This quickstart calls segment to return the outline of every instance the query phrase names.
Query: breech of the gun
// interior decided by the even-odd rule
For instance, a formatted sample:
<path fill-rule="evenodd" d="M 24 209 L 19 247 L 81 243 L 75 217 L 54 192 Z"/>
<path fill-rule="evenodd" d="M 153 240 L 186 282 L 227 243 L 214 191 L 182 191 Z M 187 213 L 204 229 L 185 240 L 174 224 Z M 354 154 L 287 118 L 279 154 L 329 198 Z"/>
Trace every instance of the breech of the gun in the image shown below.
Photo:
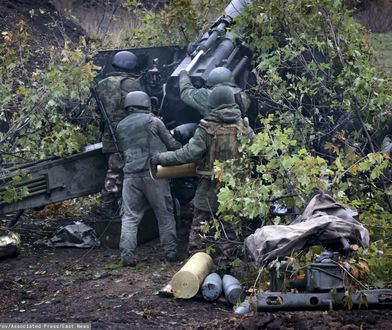
<path fill-rule="evenodd" d="M 204 85 L 210 71 L 218 66 L 222 65 L 223 63 L 233 51 L 234 47 L 233 41 L 229 38 L 223 38 L 218 41 L 216 48 L 209 50 L 207 54 L 204 50 L 200 50 L 192 60 L 187 56 L 169 78 L 166 85 L 166 92 L 171 99 L 174 96 L 179 97 L 178 81 L 178 77 L 181 70 L 186 69 L 191 77 L 194 84 L 200 86 Z"/>
<path fill-rule="evenodd" d="M 355 309 L 366 308 L 381 308 L 386 307 L 391 308 L 392 304 L 392 289 L 378 289 L 376 290 L 364 290 L 353 292 L 347 297 L 343 291 L 336 292 L 314 293 L 287 293 L 279 292 L 261 293 L 251 300 L 246 300 L 235 309 L 235 314 L 245 314 L 255 310 L 260 311 L 297 310 L 329 310 L 345 308 L 351 304 Z"/>

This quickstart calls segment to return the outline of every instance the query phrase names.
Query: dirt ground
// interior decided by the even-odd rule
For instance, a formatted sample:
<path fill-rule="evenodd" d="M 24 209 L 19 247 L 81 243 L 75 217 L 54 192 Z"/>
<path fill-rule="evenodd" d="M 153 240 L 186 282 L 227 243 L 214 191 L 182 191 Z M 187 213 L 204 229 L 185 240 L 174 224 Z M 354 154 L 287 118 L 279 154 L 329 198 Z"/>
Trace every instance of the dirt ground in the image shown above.
<path fill-rule="evenodd" d="M 51 237 L 59 227 L 81 219 L 51 220 L 34 220 L 25 217 L 16 225 L 15 230 L 21 234 L 23 245 L 21 255 L 0 261 L 0 322 L 66 322 L 91 323 L 93 329 L 247 329 L 389 329 L 392 318 L 392 310 L 336 311 L 306 311 L 266 313 L 261 311 L 255 315 L 235 316 L 232 307 L 223 302 L 210 303 L 197 299 L 183 300 L 163 297 L 156 293 L 168 282 L 183 263 L 170 264 L 162 261 L 161 249 L 156 239 L 140 246 L 137 251 L 140 261 L 136 268 L 105 269 L 105 266 L 118 260 L 118 251 L 101 247 L 92 250 L 72 248 L 48 248 L 41 243 Z M 182 229 L 178 232 L 180 250 L 185 251 L 187 231 Z"/>
<path fill-rule="evenodd" d="M 93 329 L 278 329 L 391 329 L 392 310 L 350 311 L 311 311 L 266 313 L 261 311 L 255 315 L 235 316 L 231 307 L 223 302 L 211 303 L 196 299 L 186 300 L 178 300 L 157 295 L 158 290 L 168 283 L 183 263 L 169 264 L 162 261 L 161 251 L 158 240 L 148 242 L 139 247 L 137 252 L 141 260 L 136 268 L 105 269 L 105 266 L 118 260 L 118 251 L 101 248 L 91 250 L 70 248 L 49 248 L 40 243 L 51 237 L 60 226 L 72 223 L 76 220 L 89 220 L 85 218 L 60 220 L 46 219 L 41 220 L 25 217 L 16 225 L 15 230 L 21 234 L 23 244 L 21 253 L 18 257 L 0 260 L 0 322 L 70 322 L 91 323 Z M 64 33 L 74 40 L 84 33 L 80 27 L 71 21 L 57 15 L 49 1 L 3 0 L 0 4 L 0 32 L 11 31 L 21 18 L 25 20 L 33 37 L 32 46 L 45 50 L 51 45 L 59 47 L 64 43 L 62 37 Z M 187 231 L 182 229 L 179 233 L 180 249 L 184 251 L 187 241 Z M 45 66 L 45 55 L 34 62 L 34 67 Z M 50 24 L 57 20 L 62 23 L 58 25 Z M 33 8 L 35 14 L 31 15 Z"/>

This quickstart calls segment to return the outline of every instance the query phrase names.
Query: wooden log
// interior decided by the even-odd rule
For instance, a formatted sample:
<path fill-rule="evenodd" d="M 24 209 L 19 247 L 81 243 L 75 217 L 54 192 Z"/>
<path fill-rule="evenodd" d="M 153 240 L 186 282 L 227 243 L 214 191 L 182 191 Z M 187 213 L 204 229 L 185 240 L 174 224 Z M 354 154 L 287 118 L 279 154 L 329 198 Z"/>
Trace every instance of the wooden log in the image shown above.
<path fill-rule="evenodd" d="M 171 283 L 173 293 L 176 298 L 180 298 L 187 299 L 194 297 L 197 293 L 199 289 L 201 284 L 207 275 L 212 271 L 213 267 L 213 262 L 211 257 L 207 254 L 203 252 L 198 252 L 191 257 L 187 262 L 173 277 Z"/>

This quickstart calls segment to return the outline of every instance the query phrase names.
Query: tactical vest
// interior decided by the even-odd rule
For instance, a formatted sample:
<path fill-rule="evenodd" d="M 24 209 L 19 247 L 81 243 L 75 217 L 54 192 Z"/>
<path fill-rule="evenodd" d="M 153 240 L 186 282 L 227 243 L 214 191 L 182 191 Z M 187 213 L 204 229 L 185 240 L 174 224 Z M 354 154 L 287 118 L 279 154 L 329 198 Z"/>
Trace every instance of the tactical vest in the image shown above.
<path fill-rule="evenodd" d="M 145 112 L 136 112 L 136 110 L 118 123 L 116 134 L 118 139 L 120 151 L 124 152 L 125 164 L 123 171 L 126 174 L 130 174 L 148 170 L 148 162 L 151 156 L 161 152 L 167 151 L 166 147 L 160 139 L 160 138 L 154 135 L 149 128 L 149 122 L 153 115 Z"/>
<path fill-rule="evenodd" d="M 235 159 L 239 157 L 239 144 L 238 133 L 247 136 L 248 132 L 248 128 L 244 123 L 243 119 L 231 124 L 218 122 L 209 121 L 202 119 L 199 125 L 202 128 L 213 138 L 207 154 L 197 165 L 196 170 L 197 175 L 213 177 L 214 173 L 214 161 L 216 160 L 223 161 L 231 159 Z"/>
<path fill-rule="evenodd" d="M 97 89 L 98 95 L 104 106 L 113 129 L 114 131 L 119 122 L 128 115 L 128 112 L 124 109 L 123 104 L 125 98 L 128 93 L 134 91 L 144 90 L 139 80 L 131 77 L 125 74 L 120 74 L 116 75 L 110 76 L 99 82 Z M 117 151 L 115 146 L 107 123 L 104 124 L 104 132 L 102 140 L 103 146 L 103 152 L 115 152 Z"/>

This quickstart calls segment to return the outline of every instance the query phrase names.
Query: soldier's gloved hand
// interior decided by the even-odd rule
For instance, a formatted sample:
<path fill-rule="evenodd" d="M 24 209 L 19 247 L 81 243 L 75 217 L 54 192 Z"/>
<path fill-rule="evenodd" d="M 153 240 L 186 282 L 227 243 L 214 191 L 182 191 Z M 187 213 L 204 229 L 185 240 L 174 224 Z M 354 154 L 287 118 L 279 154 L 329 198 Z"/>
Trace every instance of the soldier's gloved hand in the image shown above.
<path fill-rule="evenodd" d="M 150 164 L 153 166 L 159 165 L 160 163 L 159 158 L 159 154 L 157 154 L 153 156 L 150 159 Z"/>
<path fill-rule="evenodd" d="M 179 76 L 188 76 L 188 71 L 186 69 L 182 69 L 179 74 Z"/>

